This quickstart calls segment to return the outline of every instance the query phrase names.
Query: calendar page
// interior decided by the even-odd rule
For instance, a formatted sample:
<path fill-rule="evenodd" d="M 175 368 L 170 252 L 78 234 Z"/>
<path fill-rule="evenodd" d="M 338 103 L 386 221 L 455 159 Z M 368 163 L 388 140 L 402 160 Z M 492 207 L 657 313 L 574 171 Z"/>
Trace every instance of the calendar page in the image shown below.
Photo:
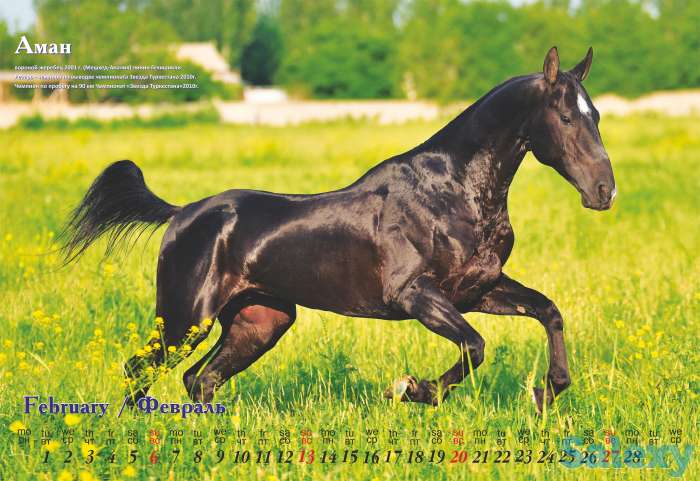
<path fill-rule="evenodd" d="M 700 78 L 697 73 L 699 7 L 693 2 L 504 2 L 240 0 L 170 1 L 19 0 L 0 7 L 0 480 L 207 480 L 698 479 L 699 403 L 700 217 Z"/>

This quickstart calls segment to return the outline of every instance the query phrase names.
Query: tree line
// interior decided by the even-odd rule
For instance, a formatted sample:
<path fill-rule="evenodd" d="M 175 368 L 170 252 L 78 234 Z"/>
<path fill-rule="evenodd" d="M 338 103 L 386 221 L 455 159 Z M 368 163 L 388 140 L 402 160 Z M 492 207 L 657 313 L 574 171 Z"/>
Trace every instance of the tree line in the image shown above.
<path fill-rule="evenodd" d="M 36 63 L 37 59 L 13 55 L 21 33 L 39 41 L 71 42 L 73 49 L 69 63 L 129 63 L 174 61 L 167 47 L 177 42 L 213 41 L 231 65 L 252 85 L 282 85 L 298 96 L 320 98 L 388 98 L 415 97 L 443 100 L 475 98 L 509 77 L 540 70 L 544 54 L 551 45 L 558 45 L 563 66 L 574 66 L 592 44 L 595 52 L 592 72 L 586 83 L 590 94 L 612 92 L 631 97 L 659 89 L 700 87 L 700 2 L 687 0 L 546 0 L 516 5 L 506 1 L 423 0 L 182 0 L 35 0 L 38 20 L 29 32 L 11 32 L 0 22 L 0 67 L 9 68 L 19 62 Z M 113 100 L 145 100 L 143 96 L 184 95 L 178 91 L 74 93 L 76 100 L 104 100 L 89 95 L 123 95 Z M 205 81 L 194 97 L 226 94 L 193 64 L 187 67 Z M 44 57 L 43 62 L 68 62 L 66 58 Z"/>

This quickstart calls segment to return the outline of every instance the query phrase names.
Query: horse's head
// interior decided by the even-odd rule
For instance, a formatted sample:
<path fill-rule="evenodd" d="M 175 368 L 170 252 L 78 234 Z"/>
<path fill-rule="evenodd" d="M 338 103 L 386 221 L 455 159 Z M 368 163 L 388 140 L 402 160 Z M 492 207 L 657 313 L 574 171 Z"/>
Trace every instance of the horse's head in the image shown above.
<path fill-rule="evenodd" d="M 616 193 L 616 186 L 610 161 L 602 142 L 598 128 L 599 114 L 581 83 L 587 77 L 592 61 L 592 49 L 588 50 L 586 57 L 575 67 L 567 72 L 559 72 L 559 59 L 556 47 L 552 47 L 546 55 L 541 86 L 543 100 L 533 114 L 530 124 L 529 134 L 532 151 L 539 161 L 554 168 L 580 192 L 584 207 L 600 210 L 610 209 Z"/>

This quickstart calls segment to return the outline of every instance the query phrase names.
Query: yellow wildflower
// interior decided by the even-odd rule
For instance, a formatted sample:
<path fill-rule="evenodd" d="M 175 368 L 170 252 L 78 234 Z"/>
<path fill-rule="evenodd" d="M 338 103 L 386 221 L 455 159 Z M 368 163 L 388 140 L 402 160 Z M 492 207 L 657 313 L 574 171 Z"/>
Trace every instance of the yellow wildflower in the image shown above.
<path fill-rule="evenodd" d="M 191 332 L 196 334 L 197 333 L 201 330 L 200 329 L 198 326 L 192 326 L 190 329 Z"/>
<path fill-rule="evenodd" d="M 53 452 L 57 450 L 60 446 L 59 442 L 55 440 L 50 440 L 45 446 L 44 444 L 44 449 L 49 452 Z"/>
<path fill-rule="evenodd" d="M 659 354 L 658 351 L 655 350 L 651 352 L 651 357 L 653 358 L 657 358 Z"/>
<path fill-rule="evenodd" d="M 79 477 L 80 481 L 99 481 L 95 478 L 93 474 L 87 471 L 84 471 L 80 472 Z"/>
<path fill-rule="evenodd" d="M 127 324 L 127 329 L 131 331 L 135 331 L 137 328 L 136 324 L 132 322 L 131 322 Z"/>
<path fill-rule="evenodd" d="M 26 353 L 22 351 L 20 351 L 16 353 L 16 357 L 21 360 L 25 359 L 26 357 Z"/>
<path fill-rule="evenodd" d="M 72 474 L 68 471 L 67 470 L 63 470 L 57 477 L 57 481 L 71 481 L 74 479 Z"/>
<path fill-rule="evenodd" d="M 26 427 L 23 422 L 19 421 L 13 421 L 9 426 L 9 430 L 14 433 L 18 433 L 18 431 L 26 429 Z"/>
<path fill-rule="evenodd" d="M 156 342 L 152 344 L 152 349 L 158 351 L 161 347 L 160 343 Z"/>
<path fill-rule="evenodd" d="M 164 320 L 162 317 L 158 316 L 155 320 L 155 324 L 160 327 L 162 327 L 164 324 Z"/>
<path fill-rule="evenodd" d="M 615 328 L 616 326 L 619 330 L 620 329 L 624 327 L 624 322 L 621 320 L 616 320 L 615 323 Z"/>
<path fill-rule="evenodd" d="M 101 448 L 97 447 L 96 445 L 91 443 L 83 442 L 80 447 L 83 457 L 86 458 L 91 454 L 92 454 L 92 456 L 96 456 L 98 452 L 99 452 Z M 90 453 L 90 451 L 94 452 Z"/>
<path fill-rule="evenodd" d="M 160 335 L 159 331 L 155 330 L 152 330 L 150 333 L 150 338 L 154 339 L 158 339 L 160 336 Z"/>
<path fill-rule="evenodd" d="M 80 416 L 70 413 L 65 416 L 64 421 L 67 426 L 74 426 L 80 423 L 81 419 Z"/>
<path fill-rule="evenodd" d="M 103 330 L 98 328 L 94 330 L 94 336 L 97 337 L 101 337 L 103 334 Z"/>
<path fill-rule="evenodd" d="M 189 352 L 193 349 L 192 348 L 190 345 L 184 344 L 181 349 L 185 352 Z"/>
<path fill-rule="evenodd" d="M 12 347 L 13 343 L 11 340 L 7 339 L 5 341 L 4 339 L 3 346 L 7 348 L 8 348 Z"/>
<path fill-rule="evenodd" d="M 168 349 L 168 352 L 172 353 L 176 352 L 176 347 L 171 345 L 172 346 L 168 346 L 167 351 Z"/>
<path fill-rule="evenodd" d="M 45 345 L 44 342 L 40 341 L 39 341 L 34 344 L 34 348 L 38 351 L 43 349 Z"/>
<path fill-rule="evenodd" d="M 137 473 L 136 474 L 136 469 L 132 466 L 126 466 L 122 472 L 122 475 L 126 477 L 135 477 Z"/>
<path fill-rule="evenodd" d="M 145 356 L 146 352 L 145 353 L 144 349 L 137 349 L 136 354 L 136 356 L 141 357 Z"/>
<path fill-rule="evenodd" d="M 201 323 L 204 328 L 206 328 L 210 327 L 213 323 L 213 322 L 211 319 L 207 318 L 205 318 Z"/>

